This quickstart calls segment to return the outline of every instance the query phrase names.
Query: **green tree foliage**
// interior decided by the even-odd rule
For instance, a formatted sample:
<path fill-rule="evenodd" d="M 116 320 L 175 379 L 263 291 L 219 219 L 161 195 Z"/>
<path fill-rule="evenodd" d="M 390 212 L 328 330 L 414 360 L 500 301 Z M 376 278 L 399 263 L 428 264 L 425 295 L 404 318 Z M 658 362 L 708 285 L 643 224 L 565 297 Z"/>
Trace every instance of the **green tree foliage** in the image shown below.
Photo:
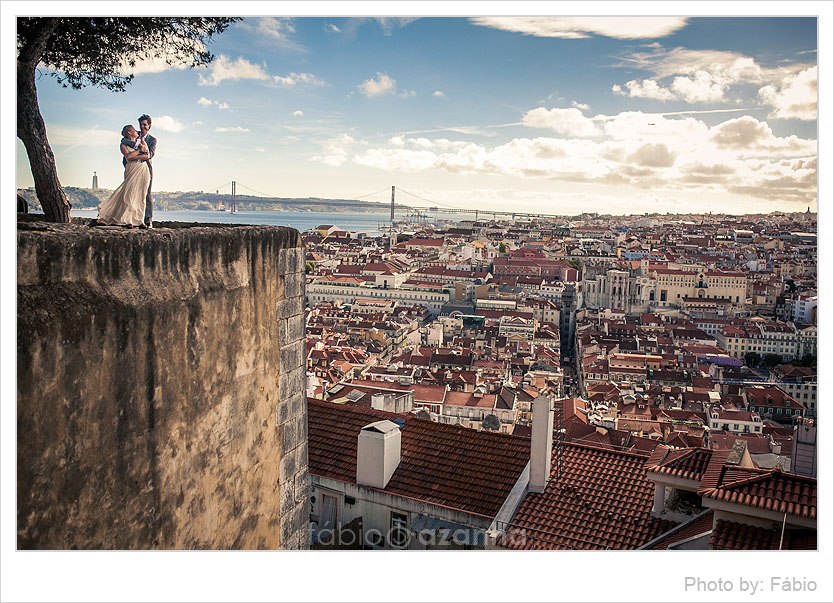
<path fill-rule="evenodd" d="M 817 357 L 812 354 L 805 354 L 800 360 L 796 360 L 791 363 L 795 366 L 804 367 L 817 367 Z"/>
<path fill-rule="evenodd" d="M 505 244 L 506 243 L 501 242 L 498 249 L 499 253 L 507 253 L 507 248 Z"/>
<path fill-rule="evenodd" d="M 761 359 L 760 355 L 755 352 L 749 352 L 744 355 L 745 364 L 750 367 L 754 367 L 758 365 Z"/>
<path fill-rule="evenodd" d="M 764 358 L 764 365 L 771 368 L 776 366 L 782 362 L 782 359 L 780 355 L 769 353 Z"/>
<path fill-rule="evenodd" d="M 26 148 L 34 180 L 36 192 L 47 219 L 56 222 L 69 222 L 70 203 L 58 179 L 54 155 L 47 139 L 45 125 L 39 108 L 35 80 L 40 65 L 63 86 L 78 90 L 86 86 L 96 86 L 115 91 L 123 91 L 133 78 L 132 70 L 141 60 L 160 59 L 169 64 L 184 64 L 193 67 L 209 64 L 214 58 L 205 45 L 213 36 L 222 32 L 238 18 L 183 18 L 161 17 L 145 18 L 83 17 L 79 18 L 27 17 L 17 19 L 17 134 Z"/>

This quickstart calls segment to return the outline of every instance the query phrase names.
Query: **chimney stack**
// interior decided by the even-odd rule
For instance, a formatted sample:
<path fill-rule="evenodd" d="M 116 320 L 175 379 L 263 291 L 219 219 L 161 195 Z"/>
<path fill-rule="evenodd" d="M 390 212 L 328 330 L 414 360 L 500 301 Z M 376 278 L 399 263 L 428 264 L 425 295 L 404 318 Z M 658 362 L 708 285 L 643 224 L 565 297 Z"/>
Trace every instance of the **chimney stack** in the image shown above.
<path fill-rule="evenodd" d="M 356 475 L 357 484 L 381 489 L 385 488 L 399 464 L 401 456 L 401 433 L 399 427 L 390 420 L 381 420 L 363 427 L 358 436 L 357 448 Z"/>
<path fill-rule="evenodd" d="M 372 394 L 371 401 L 371 408 L 378 410 L 382 410 L 390 412 L 394 412 L 393 397 L 391 394 L 381 393 L 382 392 Z"/>
<path fill-rule="evenodd" d="M 554 416 L 553 403 L 549 396 L 541 395 L 532 402 L 533 409 L 529 487 L 530 492 L 543 492 L 550 479 Z"/>

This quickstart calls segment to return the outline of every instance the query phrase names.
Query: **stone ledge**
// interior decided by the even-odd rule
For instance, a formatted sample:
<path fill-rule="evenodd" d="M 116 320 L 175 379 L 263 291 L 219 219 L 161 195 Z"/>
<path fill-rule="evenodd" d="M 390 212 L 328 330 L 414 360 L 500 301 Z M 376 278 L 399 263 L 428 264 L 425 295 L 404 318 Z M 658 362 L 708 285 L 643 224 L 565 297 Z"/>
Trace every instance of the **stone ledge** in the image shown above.
<path fill-rule="evenodd" d="M 303 258 L 300 235 L 294 229 L 266 226 L 160 223 L 152 230 L 89 226 L 89 220 L 74 220 L 69 224 L 53 224 L 33 216 L 18 221 L 17 463 L 18 549 L 274 548 L 281 545 L 280 513 L 297 514 L 296 481 L 301 485 L 308 469 L 304 419 L 306 404 L 303 365 L 282 377 L 277 305 L 286 292 L 279 256 Z M 294 446 L 281 474 L 281 455 L 294 440 Z M 271 422 L 283 413 L 293 424 L 286 428 Z M 289 542 L 302 547 L 303 535 L 296 527 Z M 295 359 L 298 346 L 294 344 L 284 356 Z M 288 313 L 286 330 L 299 319 Z M 299 308 L 295 297 L 286 310 Z"/>

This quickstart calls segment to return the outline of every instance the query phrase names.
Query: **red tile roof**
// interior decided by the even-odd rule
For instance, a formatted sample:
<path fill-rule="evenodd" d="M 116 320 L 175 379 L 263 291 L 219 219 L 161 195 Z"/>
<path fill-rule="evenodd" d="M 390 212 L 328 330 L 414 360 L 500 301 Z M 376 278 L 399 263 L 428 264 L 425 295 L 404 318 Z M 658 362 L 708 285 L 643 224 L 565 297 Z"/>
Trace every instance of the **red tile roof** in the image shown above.
<path fill-rule="evenodd" d="M 771 447 L 769 439 L 764 434 L 754 434 L 744 433 L 736 434 L 720 431 L 712 431 L 709 436 L 711 448 L 715 450 L 731 450 L 737 440 L 742 440 L 746 443 L 748 452 L 752 455 L 759 454 L 766 454 L 771 453 Z"/>
<path fill-rule="evenodd" d="M 483 409 L 494 409 L 497 395 L 493 394 L 480 395 L 480 397 L 476 396 L 474 392 L 463 392 L 451 391 L 447 393 L 445 403 L 448 406 L 456 406 L 479 407 Z"/>
<path fill-rule="evenodd" d="M 648 550 L 666 550 L 671 546 L 684 540 L 712 531 L 714 516 L 713 510 L 709 510 L 697 516 L 692 520 L 678 526 L 647 547 Z"/>
<path fill-rule="evenodd" d="M 646 456 L 575 443 L 565 443 L 561 457 L 561 468 L 558 463 L 560 456 L 553 454 L 550 482 L 542 493 L 528 493 L 516 513 L 501 544 L 516 549 L 634 549 L 671 528 L 675 524 L 651 517 L 654 486 L 646 477 Z"/>
<path fill-rule="evenodd" d="M 670 449 L 664 446 L 660 446 L 653 451 L 646 464 L 647 471 L 652 471 L 656 473 L 700 482 L 709 463 L 713 453 L 710 449 L 700 448 Z"/>
<path fill-rule="evenodd" d="M 356 480 L 356 454 L 358 433 L 365 425 L 383 419 L 404 421 L 401 439 L 401 461 L 384 491 L 390 493 L 491 518 L 495 516 L 529 460 L 530 440 L 498 433 L 476 431 L 468 428 L 438 423 L 416 418 L 413 414 L 400 415 L 363 407 L 328 403 L 320 400 L 308 399 L 309 469 L 311 474 L 353 484 Z"/>
<path fill-rule="evenodd" d="M 717 549 L 742 550 L 779 550 L 781 541 L 781 550 L 817 550 L 816 530 L 806 529 L 786 529 L 784 535 L 777 524 L 771 529 L 718 519 L 710 539 L 710 547 Z"/>
<path fill-rule="evenodd" d="M 702 497 L 749 506 L 810 519 L 816 519 L 817 509 L 817 479 L 783 472 L 777 468 L 771 469 L 747 468 L 724 464 L 721 458 L 726 459 L 730 452 L 716 451 L 700 485 L 698 492 Z"/>

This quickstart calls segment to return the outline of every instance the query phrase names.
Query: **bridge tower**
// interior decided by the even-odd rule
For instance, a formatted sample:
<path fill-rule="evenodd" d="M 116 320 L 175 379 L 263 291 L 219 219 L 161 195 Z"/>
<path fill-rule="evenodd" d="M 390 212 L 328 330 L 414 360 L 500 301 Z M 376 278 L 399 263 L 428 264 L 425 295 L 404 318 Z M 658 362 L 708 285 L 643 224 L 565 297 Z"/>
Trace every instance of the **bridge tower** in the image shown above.
<path fill-rule="evenodd" d="M 390 219 L 392 223 L 392 225 L 395 219 L 395 187 L 396 186 L 392 185 L 391 190 L 391 200 Z"/>
<path fill-rule="evenodd" d="M 230 211 L 233 213 L 237 212 L 236 211 L 236 182 L 232 180 L 231 185 L 231 206 Z"/>

